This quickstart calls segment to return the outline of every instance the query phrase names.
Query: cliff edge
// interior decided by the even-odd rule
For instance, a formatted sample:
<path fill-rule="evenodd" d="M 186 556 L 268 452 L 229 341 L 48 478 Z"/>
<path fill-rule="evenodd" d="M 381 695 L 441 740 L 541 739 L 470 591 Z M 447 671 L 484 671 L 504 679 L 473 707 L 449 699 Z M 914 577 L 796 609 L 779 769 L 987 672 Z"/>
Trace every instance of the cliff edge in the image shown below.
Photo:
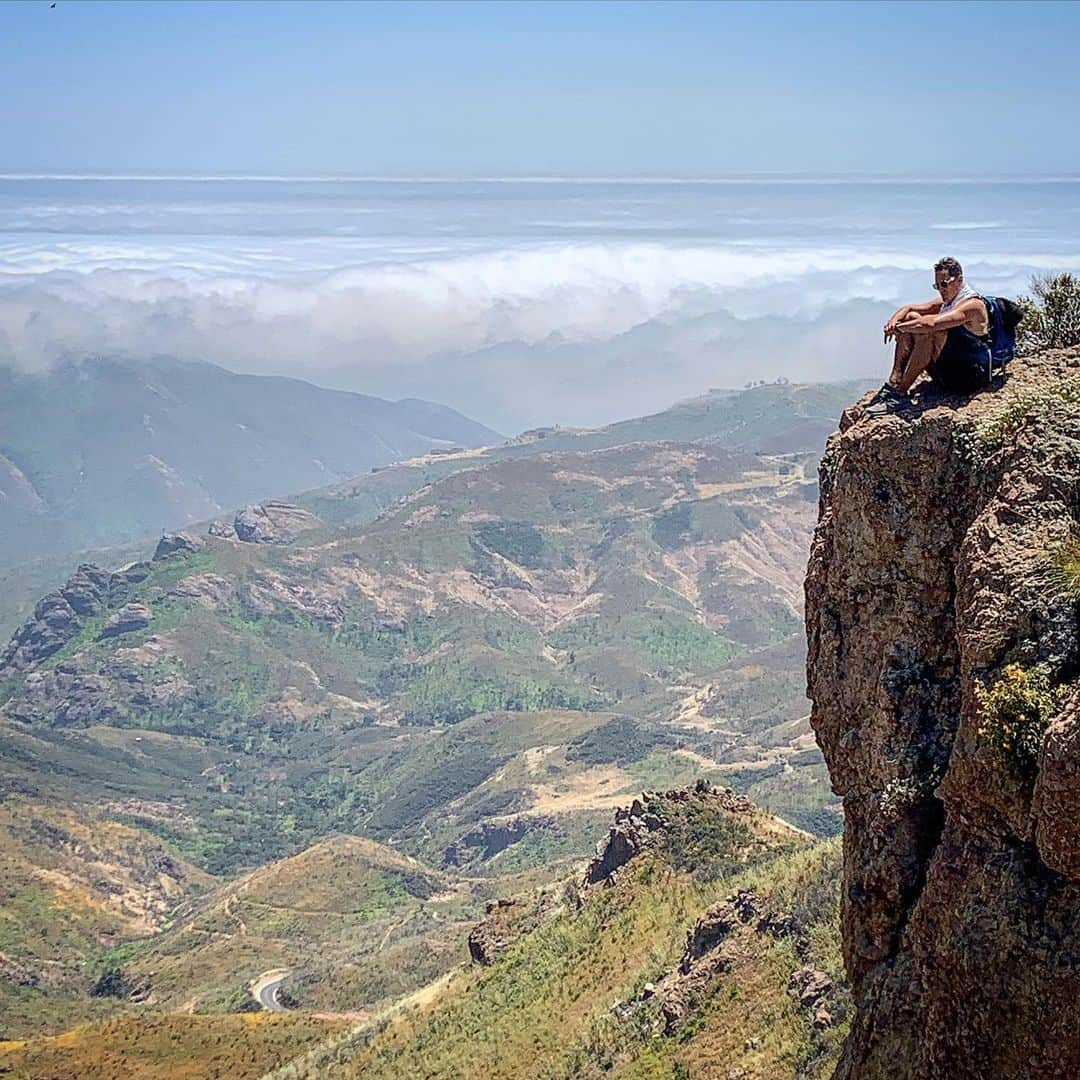
<path fill-rule="evenodd" d="M 857 1013 L 836 1076 L 845 1080 L 988 1080 L 1038 1080 L 1080 1075 L 1080 697 L 1076 692 L 1080 668 L 1080 350 L 1016 361 L 1004 387 L 963 402 L 938 397 L 905 415 L 867 419 L 858 407 L 847 411 L 822 460 L 820 514 L 807 576 L 808 679 L 814 729 L 846 812 L 841 930 Z"/>

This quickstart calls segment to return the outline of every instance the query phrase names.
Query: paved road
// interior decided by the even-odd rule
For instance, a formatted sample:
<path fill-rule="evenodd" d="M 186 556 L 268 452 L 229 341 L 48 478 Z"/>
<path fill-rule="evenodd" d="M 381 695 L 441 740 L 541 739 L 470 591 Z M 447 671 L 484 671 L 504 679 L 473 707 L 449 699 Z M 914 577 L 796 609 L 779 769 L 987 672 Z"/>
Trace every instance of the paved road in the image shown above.
<path fill-rule="evenodd" d="M 275 1012 L 284 1012 L 288 1010 L 279 1002 L 278 997 L 281 985 L 288 973 L 287 971 L 278 970 L 265 973 L 252 985 L 252 994 L 261 1006 L 268 1011 Z"/>

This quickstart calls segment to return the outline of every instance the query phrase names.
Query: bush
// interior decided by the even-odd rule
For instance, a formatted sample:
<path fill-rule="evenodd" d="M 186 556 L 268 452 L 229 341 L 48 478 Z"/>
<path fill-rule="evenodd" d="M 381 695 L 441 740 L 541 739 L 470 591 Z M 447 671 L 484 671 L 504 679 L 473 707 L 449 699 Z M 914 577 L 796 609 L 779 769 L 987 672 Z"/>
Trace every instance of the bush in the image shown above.
<path fill-rule="evenodd" d="M 126 998 L 140 988 L 139 983 L 129 977 L 123 969 L 118 967 L 110 967 L 101 973 L 90 990 L 91 997 L 102 997 Z"/>
<path fill-rule="evenodd" d="M 1065 348 L 1080 345 L 1080 280 L 1068 272 L 1053 276 L 1034 276 L 1031 282 L 1031 296 L 1021 296 L 1017 302 L 1024 311 L 1024 317 L 1017 330 L 1017 343 L 1019 355 L 1029 355 L 1046 349 Z"/>
<path fill-rule="evenodd" d="M 1074 535 L 1065 540 L 1051 556 L 1051 578 L 1059 593 L 1076 600 L 1080 600 L 1080 537 Z"/>
<path fill-rule="evenodd" d="M 655 748 L 669 743 L 669 738 L 648 724 L 631 717 L 619 716 L 571 740 L 566 753 L 567 760 L 593 766 L 612 764 L 623 766 L 642 760 Z"/>
<path fill-rule="evenodd" d="M 1030 785 L 1034 782 L 1038 766 L 1038 755 L 1043 735 L 1050 721 L 1063 705 L 1067 692 L 1065 687 L 1051 685 L 1049 672 L 1043 664 L 1026 670 L 1017 663 L 1006 666 L 992 687 L 976 687 L 976 693 L 982 715 L 980 732 L 1001 755 L 1010 771 L 1019 779 Z"/>
<path fill-rule="evenodd" d="M 476 527 L 476 535 L 482 544 L 510 561 L 528 569 L 538 569 L 542 566 L 545 546 L 543 534 L 534 526 L 528 523 L 514 522 L 487 522 Z"/>

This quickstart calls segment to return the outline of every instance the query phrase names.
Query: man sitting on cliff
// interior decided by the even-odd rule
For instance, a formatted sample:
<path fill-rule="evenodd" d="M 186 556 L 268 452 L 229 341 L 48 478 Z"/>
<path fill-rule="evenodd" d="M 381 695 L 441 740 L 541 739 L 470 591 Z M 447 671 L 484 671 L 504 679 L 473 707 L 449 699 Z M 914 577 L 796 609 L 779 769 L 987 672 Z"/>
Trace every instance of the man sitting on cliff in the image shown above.
<path fill-rule="evenodd" d="M 988 385 L 989 316 L 987 306 L 979 294 L 965 284 L 961 265 L 955 258 L 945 257 L 934 265 L 934 286 L 940 298 L 900 307 L 884 325 L 884 341 L 896 340 L 893 366 L 888 380 L 874 396 L 866 410 L 871 416 L 891 412 L 911 403 L 907 392 L 924 372 L 947 393 L 968 394 Z"/>

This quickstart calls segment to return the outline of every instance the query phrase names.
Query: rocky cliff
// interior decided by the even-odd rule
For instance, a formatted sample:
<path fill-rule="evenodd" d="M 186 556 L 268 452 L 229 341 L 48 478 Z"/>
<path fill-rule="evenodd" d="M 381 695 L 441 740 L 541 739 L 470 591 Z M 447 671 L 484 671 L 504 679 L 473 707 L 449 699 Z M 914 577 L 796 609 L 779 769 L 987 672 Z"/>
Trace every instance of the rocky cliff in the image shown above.
<path fill-rule="evenodd" d="M 1046 1080 L 1080 1074 L 1080 694 L 1074 695 L 1080 663 L 1080 529 L 1080 355 L 1074 351 L 1017 362 L 1004 387 L 963 402 L 930 396 L 907 414 L 869 419 L 857 407 L 847 412 L 822 461 L 820 514 L 806 582 L 812 722 L 846 813 L 841 935 L 857 1011 L 837 1078 Z"/>

